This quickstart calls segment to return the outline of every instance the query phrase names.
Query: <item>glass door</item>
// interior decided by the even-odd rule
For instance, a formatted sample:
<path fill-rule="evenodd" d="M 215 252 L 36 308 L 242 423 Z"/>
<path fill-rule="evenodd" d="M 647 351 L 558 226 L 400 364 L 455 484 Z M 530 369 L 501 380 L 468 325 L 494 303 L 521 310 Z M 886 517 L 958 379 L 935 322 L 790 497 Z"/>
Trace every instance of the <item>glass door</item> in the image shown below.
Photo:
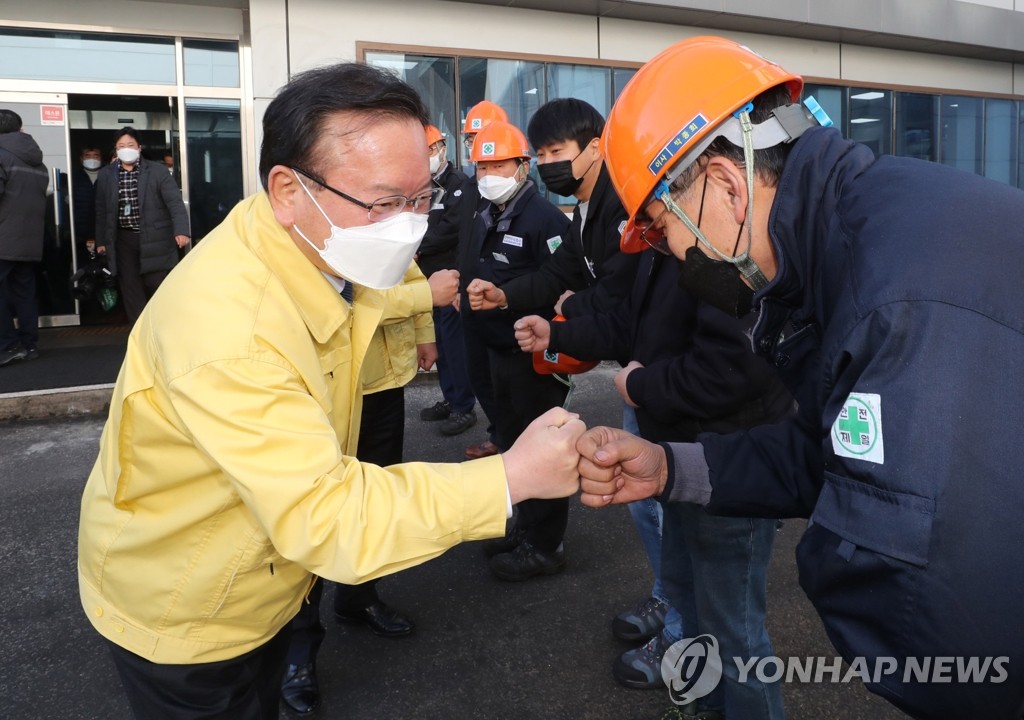
<path fill-rule="evenodd" d="M 43 151 L 44 162 L 50 175 L 48 191 L 43 258 L 38 267 L 39 323 L 41 327 L 79 324 L 76 303 L 71 293 L 70 279 L 75 270 L 74 236 L 69 195 L 68 174 L 69 170 L 68 103 L 66 94 L 13 92 L 0 91 L 0 106 L 15 112 L 22 118 L 23 131 L 31 135 Z"/>

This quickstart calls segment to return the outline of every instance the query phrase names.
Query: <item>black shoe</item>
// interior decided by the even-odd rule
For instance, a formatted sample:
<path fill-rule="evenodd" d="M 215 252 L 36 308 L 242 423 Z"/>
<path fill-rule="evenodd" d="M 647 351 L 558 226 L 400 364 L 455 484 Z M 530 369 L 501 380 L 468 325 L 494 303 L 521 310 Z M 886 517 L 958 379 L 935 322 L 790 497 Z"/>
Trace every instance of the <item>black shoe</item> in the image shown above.
<path fill-rule="evenodd" d="M 376 634 L 383 637 L 399 637 L 411 634 L 415 629 L 414 623 L 410 620 L 403 617 L 396 611 L 380 600 L 365 608 L 345 611 L 335 610 L 335 616 L 337 621 L 348 624 L 365 625 Z"/>
<path fill-rule="evenodd" d="M 492 557 L 490 561 L 490 567 L 493 573 L 501 580 L 512 582 L 523 581 L 538 575 L 553 575 L 561 572 L 567 567 L 562 547 L 551 553 L 544 553 L 534 547 L 528 542 L 524 540 L 516 549 L 511 552 Z"/>
<path fill-rule="evenodd" d="M 13 362 L 24 360 L 29 357 L 29 352 L 20 346 L 19 346 L 14 348 L 0 352 L 0 367 L 5 366 Z"/>
<path fill-rule="evenodd" d="M 296 714 L 302 716 L 309 715 L 320 705 L 320 693 L 313 663 L 307 663 L 298 665 L 288 664 L 282 682 L 282 699 L 288 708 Z"/>
<path fill-rule="evenodd" d="M 39 353 L 37 348 L 33 347 L 34 348 L 28 348 L 26 352 L 26 358 L 24 359 L 31 360 L 38 359 Z"/>
<path fill-rule="evenodd" d="M 504 537 L 488 540 L 483 543 L 483 548 L 485 556 L 489 558 L 502 554 L 508 553 L 516 549 L 525 539 L 526 534 L 525 530 L 513 527 Z"/>
<path fill-rule="evenodd" d="M 421 410 L 420 415 L 422 421 L 438 421 L 447 419 L 451 414 L 451 405 L 446 401 L 438 401 L 432 406 Z"/>
<path fill-rule="evenodd" d="M 448 418 L 442 425 L 440 429 L 442 434 L 448 436 L 452 436 L 460 434 L 477 423 L 477 418 L 475 411 L 471 410 L 466 413 L 462 413 L 452 412 Z"/>

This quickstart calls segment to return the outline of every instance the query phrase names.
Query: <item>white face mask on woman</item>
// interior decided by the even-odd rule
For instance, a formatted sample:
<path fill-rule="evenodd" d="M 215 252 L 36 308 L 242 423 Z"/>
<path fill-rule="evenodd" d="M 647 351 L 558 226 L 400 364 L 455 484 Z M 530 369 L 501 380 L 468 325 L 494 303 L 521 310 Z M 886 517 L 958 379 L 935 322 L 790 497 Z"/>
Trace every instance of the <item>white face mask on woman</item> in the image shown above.
<path fill-rule="evenodd" d="M 517 177 L 520 173 L 518 168 L 512 177 L 503 177 L 499 175 L 487 175 L 478 180 L 478 187 L 481 196 L 498 205 L 503 205 L 517 192 L 521 184 Z"/>
<path fill-rule="evenodd" d="M 359 285 L 381 290 L 396 286 L 403 278 L 427 229 L 428 215 L 404 211 L 386 220 L 343 229 L 333 223 L 306 187 L 301 178 L 296 174 L 298 182 L 331 227 L 331 234 L 324 242 L 324 250 L 317 248 L 296 225 L 294 230 L 316 251 L 332 271 L 340 277 Z"/>

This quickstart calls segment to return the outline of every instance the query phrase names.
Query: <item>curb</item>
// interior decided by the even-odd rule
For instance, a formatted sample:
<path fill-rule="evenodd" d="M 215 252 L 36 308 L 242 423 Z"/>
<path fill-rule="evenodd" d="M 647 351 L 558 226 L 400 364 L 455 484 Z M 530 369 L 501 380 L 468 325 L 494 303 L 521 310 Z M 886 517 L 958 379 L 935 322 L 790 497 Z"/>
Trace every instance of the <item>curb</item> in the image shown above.
<path fill-rule="evenodd" d="M 114 384 L 73 387 L 5 394 L 0 396 L 0 422 L 29 421 L 57 418 L 65 419 L 84 416 L 103 415 L 107 413 Z"/>
<path fill-rule="evenodd" d="M 54 419 L 68 419 L 78 417 L 105 415 L 109 409 L 110 400 L 114 384 L 108 384 L 62 388 L 14 393 L 0 395 L 0 423 Z M 408 385 L 437 383 L 436 370 L 418 372 Z"/>

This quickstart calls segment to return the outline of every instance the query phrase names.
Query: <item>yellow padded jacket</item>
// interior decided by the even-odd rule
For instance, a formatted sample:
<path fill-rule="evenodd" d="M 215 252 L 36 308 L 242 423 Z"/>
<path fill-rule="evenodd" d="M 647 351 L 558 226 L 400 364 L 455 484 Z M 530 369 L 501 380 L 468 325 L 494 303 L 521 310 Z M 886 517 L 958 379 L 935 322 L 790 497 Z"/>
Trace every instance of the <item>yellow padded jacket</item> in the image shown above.
<path fill-rule="evenodd" d="M 89 620 L 105 638 L 156 663 L 196 663 L 231 659 L 264 644 L 292 618 L 316 574 L 351 585 L 414 566 L 463 541 L 502 535 L 506 522 L 506 480 L 501 456 L 460 464 L 411 463 L 386 470 L 353 459 L 361 402 L 361 368 L 377 324 L 412 312 L 383 302 L 383 293 L 359 287 L 351 309 L 274 218 L 267 195 L 261 193 L 240 203 L 170 274 L 133 329 L 81 507 L 78 563 L 81 599 Z"/>

